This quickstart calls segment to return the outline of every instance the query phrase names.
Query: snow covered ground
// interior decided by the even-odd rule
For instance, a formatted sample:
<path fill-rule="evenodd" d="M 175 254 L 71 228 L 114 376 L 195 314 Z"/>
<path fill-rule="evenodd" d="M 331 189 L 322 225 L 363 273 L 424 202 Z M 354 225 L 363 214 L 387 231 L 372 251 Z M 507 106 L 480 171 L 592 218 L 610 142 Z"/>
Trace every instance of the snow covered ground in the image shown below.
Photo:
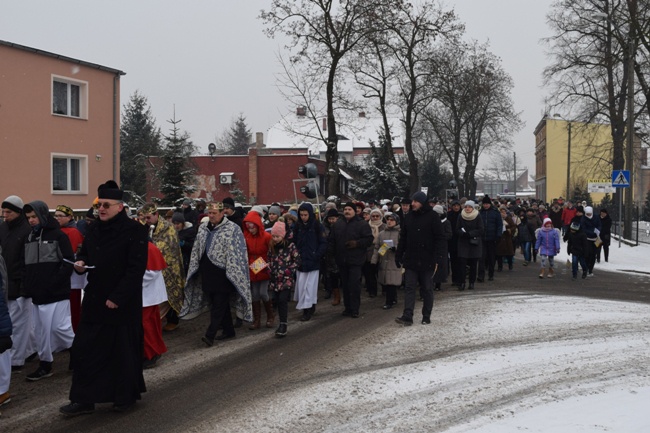
<path fill-rule="evenodd" d="M 572 297 L 558 297 L 526 293 L 498 294 L 479 291 L 471 296 L 439 297 L 431 326 L 397 327 L 389 323 L 332 354 L 332 373 L 315 372 L 319 380 L 276 393 L 273 398 L 260 398 L 232 419 L 208 420 L 190 430 L 195 432 L 212 430 L 274 432 L 314 431 L 335 432 L 534 432 L 650 432 L 650 305 Z M 597 265 L 595 273 L 602 269 L 620 272 L 632 270 L 649 272 L 650 246 L 616 248 L 612 247 L 610 262 Z"/>

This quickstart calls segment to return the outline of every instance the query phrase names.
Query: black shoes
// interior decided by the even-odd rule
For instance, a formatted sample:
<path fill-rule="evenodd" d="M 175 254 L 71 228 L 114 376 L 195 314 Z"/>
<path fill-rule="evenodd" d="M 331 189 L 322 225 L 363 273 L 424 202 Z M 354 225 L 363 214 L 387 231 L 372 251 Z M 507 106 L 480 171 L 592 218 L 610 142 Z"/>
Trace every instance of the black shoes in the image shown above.
<path fill-rule="evenodd" d="M 470 283 L 468 287 L 468 290 L 473 290 L 474 288 L 474 283 Z"/>
<path fill-rule="evenodd" d="M 285 337 L 287 333 L 287 324 L 285 323 L 280 323 L 280 324 L 276 331 L 275 332 L 275 336 L 279 338 Z"/>
<path fill-rule="evenodd" d="M 423 325 L 427 325 L 431 323 L 431 321 L 429 317 L 423 317 L 421 322 Z"/>
<path fill-rule="evenodd" d="M 227 334 L 226 334 L 223 333 L 217 336 L 216 336 L 215 340 L 220 341 L 233 338 L 235 337 L 235 333 Z"/>
<path fill-rule="evenodd" d="M 463 283 L 459 285 L 458 290 L 459 291 L 464 291 L 466 286 L 465 283 Z"/>
<path fill-rule="evenodd" d="M 357 311 L 355 311 L 351 313 L 350 317 L 353 318 L 359 318 L 360 316 L 359 312 Z"/>
<path fill-rule="evenodd" d="M 113 408 L 112 406 L 113 411 L 122 413 L 126 412 L 130 410 L 135 406 L 135 402 L 131 403 L 125 404 L 113 404 Z"/>
<path fill-rule="evenodd" d="M 390 303 L 388 303 L 386 304 L 382 307 L 385 311 L 386 310 L 392 309 L 394 304 Z"/>
<path fill-rule="evenodd" d="M 91 403 L 87 404 L 74 402 L 72 402 L 65 406 L 60 407 L 59 412 L 64 415 L 70 417 L 86 414 L 92 414 L 95 409 L 95 405 Z"/>
<path fill-rule="evenodd" d="M 143 361 L 143 369 L 149 369 L 154 368 L 157 362 L 161 357 L 160 355 L 155 355 L 153 358 L 146 360 Z"/>
<path fill-rule="evenodd" d="M 29 381 L 37 381 L 46 378 L 50 377 L 53 375 L 53 371 L 51 369 L 49 370 L 44 369 L 43 367 L 39 366 L 39 368 L 34 372 L 26 376 L 26 380 Z"/>
<path fill-rule="evenodd" d="M 484 282 L 484 278 L 477 278 L 476 281 L 480 283 L 483 283 Z"/>
<path fill-rule="evenodd" d="M 207 336 L 203 336 L 201 339 L 208 347 L 212 347 L 214 343 L 214 338 L 211 338 Z"/>
<path fill-rule="evenodd" d="M 402 316 L 399 317 L 395 319 L 396 323 L 400 324 L 404 326 L 411 326 L 413 323 L 412 319 Z"/>
<path fill-rule="evenodd" d="M 341 314 L 343 316 L 351 316 L 352 314 L 353 313 L 349 310 L 345 309 Z"/>

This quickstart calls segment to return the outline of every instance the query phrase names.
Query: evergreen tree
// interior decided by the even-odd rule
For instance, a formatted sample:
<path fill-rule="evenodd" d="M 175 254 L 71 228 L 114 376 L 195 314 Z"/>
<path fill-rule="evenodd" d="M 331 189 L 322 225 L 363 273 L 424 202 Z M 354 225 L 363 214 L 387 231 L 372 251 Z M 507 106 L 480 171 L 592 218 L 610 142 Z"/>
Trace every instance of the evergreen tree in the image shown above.
<path fill-rule="evenodd" d="M 610 196 L 608 192 L 603 198 L 600 203 L 598 207 L 600 209 L 612 209 L 615 207 L 611 196 Z"/>
<path fill-rule="evenodd" d="M 246 123 L 246 119 L 241 113 L 238 118 L 233 122 L 229 129 L 225 131 L 220 141 L 219 146 L 225 154 L 232 155 L 247 155 L 251 139 L 251 132 Z"/>
<path fill-rule="evenodd" d="M 409 187 L 408 178 L 399 173 L 390 160 L 389 153 L 381 136 L 380 138 L 382 144 L 378 147 L 371 142 L 370 154 L 366 158 L 364 166 L 349 164 L 344 164 L 344 168 L 352 172 L 355 180 L 351 187 L 351 191 L 360 199 L 365 200 L 387 198 L 397 195 L 402 196 L 409 196 Z"/>
<path fill-rule="evenodd" d="M 176 201 L 195 191 L 196 187 L 193 183 L 196 169 L 190 157 L 197 149 L 189 139 L 189 135 L 186 131 L 181 133 L 178 127 L 180 120 L 176 120 L 174 113 L 174 118 L 167 121 L 172 125 L 170 135 L 164 135 L 165 141 L 161 157 L 162 165 L 158 172 L 158 177 L 160 184 L 160 191 L 165 195 L 160 204 L 169 206 L 174 205 Z"/>
<path fill-rule="evenodd" d="M 581 183 L 577 183 L 574 188 L 573 195 L 572 193 L 573 198 L 572 201 L 577 204 L 579 204 L 583 201 L 586 201 L 588 206 L 592 206 L 593 202 L 590 194 L 585 186 Z"/>
<path fill-rule="evenodd" d="M 155 125 L 156 121 L 153 117 L 146 97 L 135 91 L 131 96 L 129 103 L 124 106 L 120 131 L 120 175 L 122 190 L 130 191 L 144 198 L 147 192 L 146 171 L 148 157 L 161 155 L 161 130 Z"/>
<path fill-rule="evenodd" d="M 446 199 L 446 191 L 449 181 L 453 180 L 453 174 L 449 171 L 442 168 L 439 161 L 432 156 L 428 156 L 425 160 L 420 162 L 420 182 L 423 187 L 427 187 L 429 197 L 437 197 L 443 201 Z"/>

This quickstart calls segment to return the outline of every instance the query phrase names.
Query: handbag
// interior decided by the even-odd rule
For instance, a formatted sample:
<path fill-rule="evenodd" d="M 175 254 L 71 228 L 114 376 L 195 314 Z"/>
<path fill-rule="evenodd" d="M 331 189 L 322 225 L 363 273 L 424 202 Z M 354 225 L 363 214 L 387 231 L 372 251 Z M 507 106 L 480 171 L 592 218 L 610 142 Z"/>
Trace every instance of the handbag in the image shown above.
<path fill-rule="evenodd" d="M 478 246 L 479 244 L 479 238 L 475 237 L 473 237 L 469 239 L 469 244 L 474 246 Z"/>

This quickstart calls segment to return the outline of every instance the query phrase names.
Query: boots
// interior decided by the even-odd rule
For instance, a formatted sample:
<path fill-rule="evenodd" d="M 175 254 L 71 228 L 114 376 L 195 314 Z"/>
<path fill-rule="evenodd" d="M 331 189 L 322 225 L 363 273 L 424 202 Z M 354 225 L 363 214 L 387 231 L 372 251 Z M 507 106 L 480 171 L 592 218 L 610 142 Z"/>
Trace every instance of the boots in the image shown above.
<path fill-rule="evenodd" d="M 340 290 L 339 288 L 334 288 L 332 292 L 333 294 L 333 298 L 332 305 L 335 306 L 339 305 L 341 301 L 341 297 Z"/>
<path fill-rule="evenodd" d="M 263 301 L 266 313 L 267 320 L 266 325 L 267 328 L 271 328 L 273 327 L 274 319 L 274 314 L 272 305 L 271 301 Z"/>
<path fill-rule="evenodd" d="M 546 269 L 544 268 L 542 268 L 539 275 L 539 278 L 542 279 L 545 277 L 546 273 Z"/>
<path fill-rule="evenodd" d="M 256 330 L 260 328 L 261 314 L 261 308 L 260 301 L 254 301 L 252 304 L 253 313 L 254 321 L 248 329 L 251 330 Z"/>
<path fill-rule="evenodd" d="M 552 268 L 550 268 L 548 274 L 547 278 L 553 278 L 554 276 L 554 269 Z"/>

